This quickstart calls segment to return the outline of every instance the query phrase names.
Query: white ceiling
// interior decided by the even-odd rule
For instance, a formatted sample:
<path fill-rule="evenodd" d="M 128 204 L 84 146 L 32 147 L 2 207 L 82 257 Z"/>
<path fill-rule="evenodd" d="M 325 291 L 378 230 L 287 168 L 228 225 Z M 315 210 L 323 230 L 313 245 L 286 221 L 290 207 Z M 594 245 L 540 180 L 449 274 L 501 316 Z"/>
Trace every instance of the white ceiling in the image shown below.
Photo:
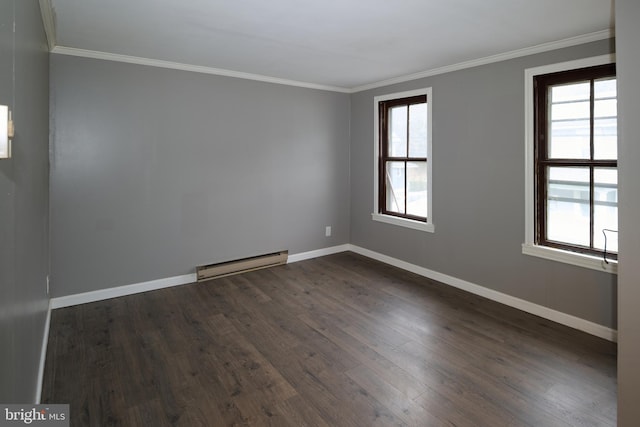
<path fill-rule="evenodd" d="M 288 0 L 50 0 L 55 15 L 55 45 L 72 48 L 227 70 L 333 87 L 351 89 L 390 79 L 611 29 L 613 25 L 613 0 Z"/>

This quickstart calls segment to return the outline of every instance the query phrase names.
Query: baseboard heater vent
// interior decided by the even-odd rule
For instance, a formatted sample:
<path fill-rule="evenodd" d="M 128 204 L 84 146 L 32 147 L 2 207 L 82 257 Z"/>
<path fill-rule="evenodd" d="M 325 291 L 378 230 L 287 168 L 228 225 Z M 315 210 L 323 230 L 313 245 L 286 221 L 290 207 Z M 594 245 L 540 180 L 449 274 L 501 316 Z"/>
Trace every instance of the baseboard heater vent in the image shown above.
<path fill-rule="evenodd" d="M 257 256 L 236 260 L 196 267 L 197 278 L 198 282 L 231 275 L 260 269 L 278 265 L 286 264 L 288 257 L 288 251 L 282 251 L 273 253 Z"/>

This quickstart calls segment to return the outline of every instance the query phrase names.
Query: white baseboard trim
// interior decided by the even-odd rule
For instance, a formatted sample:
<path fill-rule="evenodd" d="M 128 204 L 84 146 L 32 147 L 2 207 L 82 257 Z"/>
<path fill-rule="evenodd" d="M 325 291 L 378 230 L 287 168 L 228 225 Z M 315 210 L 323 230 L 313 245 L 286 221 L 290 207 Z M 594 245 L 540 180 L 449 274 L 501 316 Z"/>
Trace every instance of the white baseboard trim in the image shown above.
<path fill-rule="evenodd" d="M 38 371 L 36 392 L 34 400 L 35 404 L 41 404 L 41 398 L 43 385 L 45 364 L 48 345 L 48 341 L 50 326 L 52 306 L 51 304 L 51 300 L 49 300 L 45 323 L 44 327 L 39 366 Z"/>
<path fill-rule="evenodd" d="M 359 254 L 440 282 L 492 300 L 523 311 L 613 342 L 617 342 L 617 331 L 599 324 L 506 294 L 451 276 L 441 273 L 351 244 L 345 244 L 291 255 L 287 263 L 291 263 L 347 251 L 351 251 Z M 67 296 L 50 299 L 50 310 L 144 292 L 197 282 L 196 273 L 173 277 Z M 48 317 L 46 327 L 48 340 Z M 44 358 L 41 363 L 44 370 Z"/>
<path fill-rule="evenodd" d="M 350 245 L 349 250 L 362 255 L 446 284 L 486 298 L 523 311 L 555 322 L 590 334 L 610 341 L 617 342 L 617 331 L 584 319 L 555 310 L 515 297 L 460 279 L 422 267 L 379 253 L 354 245 Z"/>
<path fill-rule="evenodd" d="M 350 250 L 351 245 L 347 244 L 342 244 L 344 245 L 340 245 L 311 251 L 295 254 L 289 255 L 287 263 L 293 263 L 305 260 L 319 257 L 333 254 L 341 252 L 345 252 Z"/>
<path fill-rule="evenodd" d="M 61 297 L 52 298 L 50 302 L 51 309 L 55 309 L 93 302 L 165 288 L 193 283 L 197 281 L 197 275 L 196 277 L 196 273 L 166 278 L 128 285 L 121 286 L 83 293 L 70 295 Z M 351 246 L 347 244 L 331 247 L 290 255 L 287 263 L 291 263 L 341 252 L 348 251 Z"/>
<path fill-rule="evenodd" d="M 93 302 L 129 295 L 181 285 L 192 283 L 196 282 L 197 278 L 195 273 L 185 275 L 155 280 L 128 285 L 104 289 L 83 293 L 54 298 L 52 298 L 51 303 L 52 309 L 67 307 L 87 303 Z"/>

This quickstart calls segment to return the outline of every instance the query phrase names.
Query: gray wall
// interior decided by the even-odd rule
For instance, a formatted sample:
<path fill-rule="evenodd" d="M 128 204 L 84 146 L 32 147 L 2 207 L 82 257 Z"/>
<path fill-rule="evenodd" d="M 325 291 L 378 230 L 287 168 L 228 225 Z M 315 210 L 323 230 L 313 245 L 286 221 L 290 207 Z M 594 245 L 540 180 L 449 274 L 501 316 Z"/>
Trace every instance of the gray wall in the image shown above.
<path fill-rule="evenodd" d="M 0 160 L 0 402 L 28 403 L 36 400 L 37 379 L 48 301 L 46 293 L 46 278 L 49 266 L 48 243 L 48 86 L 49 56 L 37 0 L 2 0 L 0 6 L 0 104 L 9 105 L 14 114 L 16 133 L 13 143 L 13 158 Z"/>
<path fill-rule="evenodd" d="M 225 77 L 53 54 L 51 61 L 52 157 L 52 296 L 56 297 L 191 273 L 196 265 L 229 260 L 285 249 L 294 254 L 349 242 L 349 95 Z M 333 226 L 333 237 L 324 237 L 327 225 Z"/>
<path fill-rule="evenodd" d="M 356 245 L 501 292 L 609 327 L 616 328 L 616 277 L 609 274 L 524 255 L 521 251 L 524 234 L 524 70 L 528 68 L 609 53 L 612 48 L 611 40 L 589 44 L 458 71 L 353 94 L 351 106 L 352 134 L 351 157 L 351 242 Z M 433 206 L 434 234 L 421 232 L 372 221 L 374 147 L 373 96 L 423 87 L 433 87 Z"/>
<path fill-rule="evenodd" d="M 618 103 L 620 112 L 619 165 L 620 193 L 619 223 L 621 232 L 620 237 L 619 299 L 618 392 L 618 425 L 624 427 L 637 426 L 640 419 L 640 407 L 638 400 L 640 385 L 640 311 L 638 307 L 640 300 L 640 228 L 637 223 L 640 218 L 640 107 L 640 83 L 638 79 L 640 67 L 640 52 L 637 45 L 640 40 L 640 3 L 636 0 L 616 0 L 616 34 L 618 89 Z"/>

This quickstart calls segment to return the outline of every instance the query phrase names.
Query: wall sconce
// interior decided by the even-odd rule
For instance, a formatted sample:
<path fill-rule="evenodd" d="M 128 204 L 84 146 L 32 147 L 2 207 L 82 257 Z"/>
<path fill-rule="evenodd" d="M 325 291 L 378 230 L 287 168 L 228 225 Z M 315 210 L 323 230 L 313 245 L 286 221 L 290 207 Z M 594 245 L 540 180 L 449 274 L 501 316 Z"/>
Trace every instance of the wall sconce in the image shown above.
<path fill-rule="evenodd" d="M 14 129 L 13 122 L 11 118 L 11 113 L 7 106 L 0 105 L 0 159 L 7 158 L 11 158 L 11 140 L 14 136 Z"/>

